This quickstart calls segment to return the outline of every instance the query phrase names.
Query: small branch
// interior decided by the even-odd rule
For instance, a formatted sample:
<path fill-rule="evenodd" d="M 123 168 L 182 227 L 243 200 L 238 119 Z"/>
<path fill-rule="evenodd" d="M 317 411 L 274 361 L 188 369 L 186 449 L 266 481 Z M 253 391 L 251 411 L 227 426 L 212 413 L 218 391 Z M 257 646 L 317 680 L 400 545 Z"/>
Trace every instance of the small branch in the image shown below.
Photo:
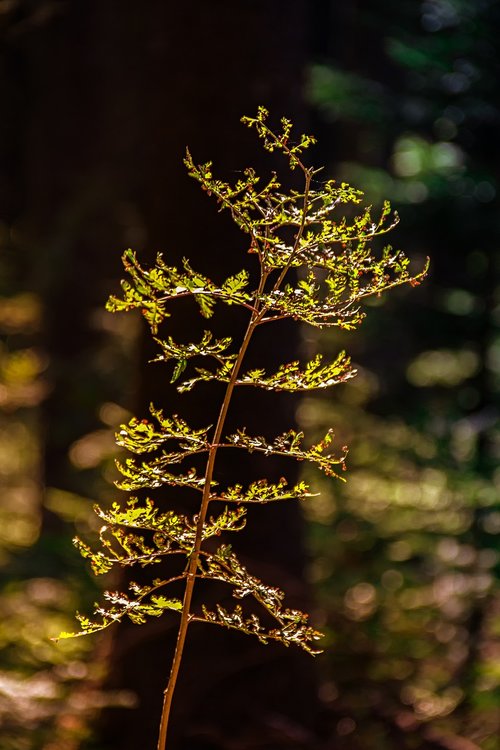
<path fill-rule="evenodd" d="M 164 296 L 157 298 L 156 302 L 166 302 L 170 300 L 178 299 L 183 297 L 198 296 L 203 296 L 214 297 L 222 301 L 226 301 L 231 298 L 231 303 L 245 308 L 254 313 L 258 312 L 252 305 L 242 300 L 237 300 L 225 294 L 218 292 L 215 290 L 207 290 L 195 291 L 187 290 L 171 295 Z"/>
<path fill-rule="evenodd" d="M 213 624 L 221 626 L 241 632 L 241 626 L 235 625 L 228 623 L 224 623 L 219 620 L 211 620 L 206 618 L 202 616 L 195 615 L 190 617 L 190 622 L 200 622 L 208 624 Z M 278 642 L 283 642 L 279 635 L 271 634 L 267 631 L 261 633 L 263 639 L 268 640 L 274 640 Z M 249 631 L 248 635 L 249 634 L 259 637 L 259 633 Z"/>
<path fill-rule="evenodd" d="M 280 320 L 289 319 L 293 317 L 292 314 L 280 314 L 282 315 L 278 315 L 269 317 L 264 317 L 260 322 L 263 324 Z"/>
<path fill-rule="evenodd" d="M 271 295 L 278 290 L 287 274 L 296 255 L 299 249 L 300 241 L 303 235 L 306 224 L 307 209 L 312 177 L 312 172 L 304 166 L 300 160 L 298 160 L 298 164 L 302 170 L 305 178 L 305 185 L 303 201 L 301 222 L 295 238 L 293 249 L 286 264 L 280 274 L 271 291 Z"/>
<path fill-rule="evenodd" d="M 146 563 L 154 559 L 168 555 L 182 554 L 185 555 L 186 551 L 182 549 L 176 550 L 169 550 L 153 552 L 149 555 L 147 554 L 139 556 L 129 557 L 112 557 L 102 554 L 103 557 L 109 562 L 113 564 L 119 563 L 121 565 L 133 565 L 144 562 Z M 144 527 L 131 526 L 125 528 L 136 528 L 144 530 Z M 169 584 L 170 581 L 164 582 Z M 120 552 L 116 552 L 117 556 Z"/>

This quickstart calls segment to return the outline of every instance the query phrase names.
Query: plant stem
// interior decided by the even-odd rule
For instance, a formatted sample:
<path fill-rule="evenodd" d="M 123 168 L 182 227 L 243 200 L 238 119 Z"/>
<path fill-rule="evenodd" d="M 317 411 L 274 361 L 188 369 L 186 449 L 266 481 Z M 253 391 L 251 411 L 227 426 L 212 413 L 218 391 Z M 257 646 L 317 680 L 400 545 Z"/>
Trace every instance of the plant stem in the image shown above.
<path fill-rule="evenodd" d="M 191 614 L 190 610 L 203 536 L 203 532 L 209 503 L 216 456 L 233 392 L 240 369 L 249 344 L 253 334 L 265 313 L 266 308 L 259 309 L 259 300 L 270 272 L 261 270 L 261 277 L 256 297 L 256 306 L 253 311 L 228 383 L 218 418 L 206 465 L 204 489 L 199 512 L 193 549 L 190 555 L 186 576 L 186 584 L 176 646 L 169 679 L 164 695 L 157 750 L 165 750 L 169 720 L 173 696 L 182 659 L 188 626 L 191 620 Z"/>
<path fill-rule="evenodd" d="M 210 499 L 211 486 L 217 452 L 220 444 L 225 422 L 232 396 L 245 354 L 255 329 L 263 319 L 267 309 L 264 305 L 260 306 L 259 302 L 271 270 L 261 265 L 261 277 L 257 292 L 255 305 L 228 383 L 217 422 L 212 443 L 209 451 L 204 480 L 204 489 L 199 512 L 193 549 L 190 555 L 186 576 L 186 584 L 176 646 L 169 679 L 164 695 L 157 750 L 165 750 L 172 701 L 182 659 L 188 627 L 191 620 L 191 604 L 203 537 L 203 532 Z M 299 160 L 299 165 L 304 174 L 305 180 L 302 220 L 296 235 L 293 249 L 289 261 L 282 270 L 272 288 L 273 293 L 279 289 L 292 264 L 293 259 L 297 252 L 305 228 L 307 208 L 312 174 Z M 262 265 L 262 253 L 258 253 Z"/>

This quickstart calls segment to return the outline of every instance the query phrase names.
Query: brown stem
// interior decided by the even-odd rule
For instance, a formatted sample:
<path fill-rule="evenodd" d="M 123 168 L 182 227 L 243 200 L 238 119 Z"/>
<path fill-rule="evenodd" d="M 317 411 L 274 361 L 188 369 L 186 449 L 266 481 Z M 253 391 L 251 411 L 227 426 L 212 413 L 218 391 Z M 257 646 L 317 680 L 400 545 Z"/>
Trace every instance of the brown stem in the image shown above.
<path fill-rule="evenodd" d="M 293 261 L 298 251 L 301 239 L 303 235 L 306 224 L 306 216 L 312 177 L 312 171 L 306 168 L 299 160 L 299 165 L 303 171 L 305 180 L 305 184 L 301 222 L 295 237 L 294 245 L 288 261 L 283 268 L 273 287 L 271 294 L 279 289 L 284 279 L 291 267 Z"/>
<path fill-rule="evenodd" d="M 186 585 L 176 646 L 169 679 L 164 695 L 157 750 L 165 750 L 172 701 L 182 659 L 188 627 L 192 619 L 191 604 L 203 535 L 203 530 L 210 500 L 211 487 L 216 457 L 232 395 L 243 360 L 255 329 L 262 320 L 267 310 L 264 304 L 259 308 L 259 301 L 265 287 L 270 271 L 261 265 L 261 276 L 256 298 L 256 305 L 252 310 L 252 314 L 236 361 L 234 365 L 221 408 L 210 448 L 206 467 L 204 489 L 199 512 L 194 545 L 189 560 L 186 577 Z M 305 175 L 305 185 L 302 220 L 296 235 L 293 249 L 288 262 L 282 270 L 273 286 L 273 292 L 279 288 L 290 268 L 294 257 L 298 250 L 305 226 L 307 205 L 309 196 L 312 173 L 298 160 L 299 165 Z"/>
<path fill-rule="evenodd" d="M 204 489 L 199 512 L 193 549 L 190 555 L 187 571 L 186 582 L 181 618 L 175 651 L 168 683 L 164 693 L 164 699 L 159 732 L 157 750 L 166 750 L 167 733 L 172 701 L 182 659 L 188 626 L 192 618 L 190 609 L 203 537 L 203 531 L 209 503 L 211 487 L 216 457 L 231 399 L 238 375 L 251 338 L 265 312 L 264 306 L 261 310 L 254 308 L 236 361 L 225 394 L 217 422 L 213 439 L 209 452 L 205 473 Z M 268 273 L 261 270 L 261 277 L 258 291 L 256 295 L 257 305 L 267 280 Z"/>

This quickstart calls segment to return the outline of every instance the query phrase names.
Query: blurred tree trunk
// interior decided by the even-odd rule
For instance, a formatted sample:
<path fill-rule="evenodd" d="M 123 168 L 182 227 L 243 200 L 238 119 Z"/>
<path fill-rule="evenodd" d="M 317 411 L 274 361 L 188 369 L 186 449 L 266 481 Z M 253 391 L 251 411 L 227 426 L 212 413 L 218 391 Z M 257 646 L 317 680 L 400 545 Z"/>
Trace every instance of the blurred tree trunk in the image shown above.
<path fill-rule="evenodd" d="M 362 332 L 352 337 L 349 350 L 374 376 L 377 391 L 363 403 L 355 429 L 357 443 L 368 435 L 373 458 L 356 463 L 356 444 L 351 441 L 350 474 L 352 488 L 358 471 L 363 477 L 384 477 L 384 436 L 394 417 L 426 438 L 434 448 L 426 457 L 415 451 L 414 466 L 441 476 L 449 498 L 446 519 L 453 519 L 453 507 L 465 517 L 463 528 L 445 524 L 429 529 L 418 519 L 419 499 L 415 499 L 415 519 L 397 532 L 413 552 L 399 566 L 382 545 L 388 527 L 395 536 L 403 513 L 397 502 L 376 519 L 340 492 L 335 499 L 338 520 L 325 535 L 325 552 L 329 554 L 332 533 L 341 549 L 342 507 L 352 524 L 368 521 L 366 548 L 359 538 L 331 563 L 333 570 L 354 570 L 358 580 L 371 581 L 377 589 L 384 566 L 402 576 L 401 600 L 419 578 L 423 591 L 453 577 L 455 560 L 441 558 L 440 544 L 469 552 L 469 562 L 460 569 L 473 579 L 491 550 L 497 504 L 498 366 L 492 354 L 500 341 L 493 300 L 498 298 L 498 253 L 494 250 L 498 229 L 498 127 L 500 116 L 496 78 L 499 66 L 498 49 L 494 41 L 500 18 L 497 4 L 441 5 L 454 12 L 444 21 L 433 4 L 321 0 L 324 16 L 330 15 L 330 33 L 320 28 L 317 64 L 331 67 L 331 78 L 320 70 L 314 92 L 325 141 L 333 144 L 331 158 L 335 174 L 368 190 L 375 205 L 387 196 L 403 217 L 396 241 L 414 257 L 431 256 L 431 273 L 420 291 L 397 298 L 372 311 Z M 432 666 L 436 676 L 426 684 L 436 693 L 449 683 L 463 695 L 446 719 L 450 737 L 443 736 L 442 745 L 471 747 L 498 741 L 498 713 L 493 696 L 500 686 L 496 678 L 483 686 L 497 638 L 491 627 L 498 610 L 497 594 L 498 564 L 492 555 L 489 595 L 472 585 L 453 615 L 451 602 L 442 603 L 437 596 L 429 607 L 429 617 L 458 629 L 448 644 L 419 625 L 412 634 L 410 605 L 398 617 L 392 603 L 388 604 L 395 630 L 382 617 L 377 636 L 374 619 L 365 628 L 348 617 L 342 625 L 341 605 L 331 606 L 338 647 L 331 654 L 331 670 L 340 694 L 332 709 L 349 710 L 358 727 L 358 742 L 363 746 L 377 735 L 377 722 L 366 716 L 366 704 L 377 705 L 380 716 L 404 717 L 408 703 L 400 697 Z M 411 364 L 440 352 L 473 353 L 477 370 L 471 375 L 464 373 L 451 388 L 443 375 L 419 382 L 410 375 Z M 431 154 L 442 149 L 456 156 L 452 169 L 441 169 L 430 160 L 409 175 L 398 161 L 406 142 Z M 407 676 L 390 681 L 391 654 L 416 652 L 424 644 Z M 331 602 L 338 586 L 338 603 L 346 594 L 350 583 L 334 574 L 325 587 Z M 417 724 L 409 724 L 408 740 L 394 736 L 383 747 L 412 747 Z M 405 483 L 397 478 L 397 463 L 403 466 L 409 454 L 402 450 L 386 474 L 401 482 L 398 494 L 406 494 Z M 432 733 L 439 744 L 440 717 L 426 716 L 426 748 Z M 363 497 L 376 496 L 375 483 L 363 483 Z M 377 672 L 382 647 L 385 673 L 381 680 Z M 446 680 L 439 684 L 438 665 L 443 663 Z M 375 415 L 378 427 L 370 434 L 369 423 Z M 412 538 L 418 528 L 421 536 L 417 547 Z M 352 408 L 345 424 L 354 424 Z M 364 551 L 357 562 L 356 549 Z"/>
<path fill-rule="evenodd" d="M 102 343 L 91 324 L 93 309 L 102 304 L 113 279 L 120 273 L 119 252 L 129 244 L 150 260 L 161 249 L 173 263 L 185 255 L 202 271 L 218 278 L 240 268 L 246 259 L 245 244 L 231 224 L 187 177 L 181 161 L 187 143 L 199 162 L 213 157 L 222 173 L 259 163 L 257 140 L 239 125 L 239 118 L 264 103 L 276 116 L 289 115 L 301 126 L 301 92 L 305 45 L 306 3 L 302 0 L 232 4 L 224 0 L 175 5 L 157 0 L 145 4 L 88 1 L 65 3 L 26 53 L 31 61 L 32 87 L 36 95 L 29 131 L 26 167 L 28 171 L 30 235 L 41 239 L 36 273 L 48 307 L 46 333 L 52 364 L 54 391 L 46 406 L 46 475 L 49 486 L 75 489 L 67 454 L 68 444 L 95 426 L 99 400 L 113 399 L 110 373 L 92 359 Z M 234 747 L 312 747 L 312 730 L 317 711 L 314 668 L 308 656 L 254 643 L 252 639 L 192 628 L 175 703 L 171 748 Z M 155 746 L 163 690 L 168 676 L 177 623 L 167 618 L 140 628 L 124 626 L 113 633 L 109 644 L 107 688 L 132 691 L 137 697 L 136 709 L 108 709 L 102 716 L 99 741 L 108 749 L 133 750 Z M 251 534 L 243 541 L 244 555 L 258 575 L 290 591 L 290 605 L 308 608 L 302 574 L 304 559 L 299 508 L 292 505 L 262 510 L 250 517 Z M 152 400 L 170 410 L 176 392 L 166 390 L 166 373 L 152 366 L 140 371 L 134 409 L 143 414 Z M 294 422 L 292 400 L 266 402 L 264 395 L 258 428 L 272 435 Z M 296 333 L 280 333 L 279 344 L 262 344 L 290 359 L 297 347 Z M 238 426 L 257 412 L 242 403 L 232 417 Z M 188 340 L 196 323 L 186 317 L 178 334 Z M 246 480 L 228 466 L 223 481 Z M 200 401 L 186 399 L 188 414 L 198 412 Z M 150 354 L 150 344 L 144 341 L 141 366 Z M 117 393 L 126 392 L 126 383 L 117 375 Z M 203 422 L 207 412 L 207 398 L 203 398 Z"/>

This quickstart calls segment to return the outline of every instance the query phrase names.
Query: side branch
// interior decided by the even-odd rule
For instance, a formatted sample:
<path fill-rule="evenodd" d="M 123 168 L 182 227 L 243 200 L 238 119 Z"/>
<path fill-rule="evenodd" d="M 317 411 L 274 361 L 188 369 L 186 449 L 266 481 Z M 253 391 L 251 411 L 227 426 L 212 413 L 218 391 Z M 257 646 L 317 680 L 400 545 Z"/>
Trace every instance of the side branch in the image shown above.
<path fill-rule="evenodd" d="M 227 438 L 228 442 L 221 444 L 217 447 L 242 449 L 251 453 L 254 451 L 262 453 L 266 456 L 274 455 L 292 458 L 298 461 L 307 461 L 315 464 L 327 475 L 346 481 L 333 470 L 333 466 L 340 466 L 344 470 L 348 451 L 347 446 L 343 446 L 341 456 L 325 453 L 332 443 L 334 438 L 334 430 L 329 430 L 323 439 L 305 450 L 302 445 L 304 433 L 291 430 L 279 436 L 270 444 L 263 436 L 249 436 L 243 428 Z"/>

